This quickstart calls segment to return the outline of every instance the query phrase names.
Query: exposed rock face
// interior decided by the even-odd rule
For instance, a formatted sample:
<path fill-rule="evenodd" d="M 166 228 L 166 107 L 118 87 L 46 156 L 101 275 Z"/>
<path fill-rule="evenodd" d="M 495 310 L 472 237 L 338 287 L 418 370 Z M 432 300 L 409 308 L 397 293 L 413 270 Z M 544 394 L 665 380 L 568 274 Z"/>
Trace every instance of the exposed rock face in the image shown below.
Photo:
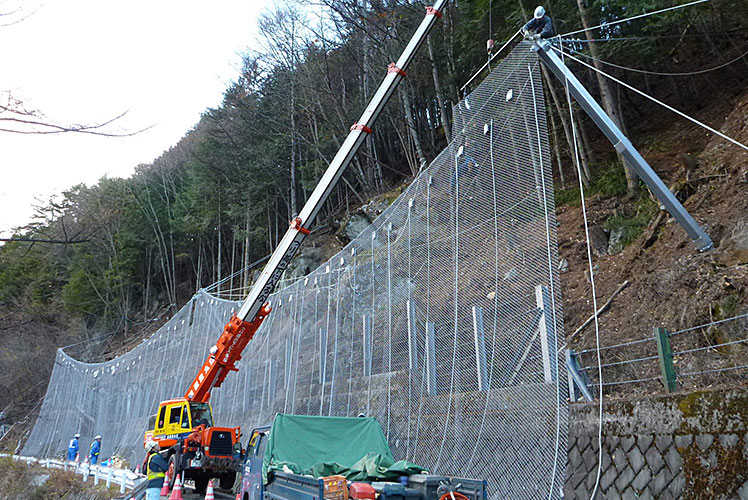
<path fill-rule="evenodd" d="M 592 251 L 595 256 L 600 257 L 608 255 L 609 241 L 608 237 L 603 228 L 598 225 L 590 227 L 589 234 Z"/>
<path fill-rule="evenodd" d="M 291 280 L 305 276 L 325 262 L 327 258 L 322 248 L 302 248 L 292 261 L 286 270 L 283 277 L 284 280 Z"/>
<path fill-rule="evenodd" d="M 611 231 L 608 243 L 607 253 L 611 255 L 618 253 L 623 249 L 623 245 L 624 227 L 616 227 Z"/>
<path fill-rule="evenodd" d="M 345 245 L 354 239 L 365 229 L 371 224 L 369 217 L 361 210 L 359 210 L 346 217 L 342 222 L 336 234 L 337 239 L 343 244 Z"/>

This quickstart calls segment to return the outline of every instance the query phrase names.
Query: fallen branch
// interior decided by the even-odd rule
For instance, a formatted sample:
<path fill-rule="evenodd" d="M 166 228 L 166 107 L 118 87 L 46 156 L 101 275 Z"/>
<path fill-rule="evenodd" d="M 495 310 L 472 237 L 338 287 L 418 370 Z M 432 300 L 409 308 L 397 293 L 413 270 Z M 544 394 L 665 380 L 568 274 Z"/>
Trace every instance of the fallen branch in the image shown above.
<path fill-rule="evenodd" d="M 641 248 L 644 249 L 648 248 L 653 245 L 657 238 L 657 232 L 659 228 L 662 223 L 666 218 L 667 213 L 665 210 L 661 210 L 656 217 L 650 226 L 647 230 L 644 240 L 641 245 Z"/>
<path fill-rule="evenodd" d="M 627 287 L 629 286 L 630 282 L 626 279 L 613 293 L 608 300 L 603 306 L 598 309 L 597 313 L 589 317 L 567 340 L 567 344 L 570 342 L 591 323 L 593 322 L 596 316 L 599 317 L 609 309 L 615 297 Z"/>

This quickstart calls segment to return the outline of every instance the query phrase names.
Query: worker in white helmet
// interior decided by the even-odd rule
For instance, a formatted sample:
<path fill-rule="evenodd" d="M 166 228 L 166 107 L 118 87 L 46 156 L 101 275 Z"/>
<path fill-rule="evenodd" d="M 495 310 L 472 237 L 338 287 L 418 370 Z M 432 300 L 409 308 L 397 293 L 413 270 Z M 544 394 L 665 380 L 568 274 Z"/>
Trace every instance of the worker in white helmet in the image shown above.
<path fill-rule="evenodd" d="M 79 442 L 80 434 L 76 433 L 73 439 L 70 440 L 69 445 L 67 452 L 67 457 L 68 461 L 74 461 L 79 453 Z"/>
<path fill-rule="evenodd" d="M 161 491 L 165 477 L 165 473 L 168 468 L 168 462 L 159 454 L 160 448 L 159 444 L 153 440 L 149 440 L 145 445 L 147 456 L 145 463 L 145 473 L 147 477 L 146 494 L 145 500 L 159 500 Z"/>
<path fill-rule="evenodd" d="M 535 10 L 533 19 L 526 23 L 522 29 L 523 35 L 527 38 L 538 39 L 540 38 L 545 39 L 553 37 L 555 34 L 552 21 L 550 17 L 546 15 L 545 10 L 542 6 L 538 6 Z"/>
<path fill-rule="evenodd" d="M 102 439 L 101 435 L 96 435 L 90 449 L 90 463 L 94 465 L 97 464 L 99 457 L 101 449 L 101 439 Z"/>

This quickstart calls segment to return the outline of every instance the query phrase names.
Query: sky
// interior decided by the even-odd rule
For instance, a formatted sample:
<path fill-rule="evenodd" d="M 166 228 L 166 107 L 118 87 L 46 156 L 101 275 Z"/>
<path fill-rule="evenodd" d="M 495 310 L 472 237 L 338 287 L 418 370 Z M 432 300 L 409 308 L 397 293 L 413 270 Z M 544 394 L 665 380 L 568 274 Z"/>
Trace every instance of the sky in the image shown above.
<path fill-rule="evenodd" d="M 9 237 L 11 228 L 30 223 L 34 205 L 44 204 L 53 195 L 80 183 L 94 184 L 102 177 L 128 177 L 137 165 L 150 162 L 179 141 L 198 121 L 202 112 L 221 103 L 223 91 L 238 77 L 242 55 L 257 42 L 256 18 L 268 3 L 257 0 L 214 0 L 210 2 L 190 0 L 0 0 L 0 91 L 9 91 L 29 109 L 39 110 L 49 121 L 68 124 L 90 124 L 104 122 L 126 111 L 126 116 L 105 130 L 118 133 L 149 129 L 132 137 L 114 138 L 70 133 L 55 135 L 23 135 L 0 132 L 0 237 Z"/>

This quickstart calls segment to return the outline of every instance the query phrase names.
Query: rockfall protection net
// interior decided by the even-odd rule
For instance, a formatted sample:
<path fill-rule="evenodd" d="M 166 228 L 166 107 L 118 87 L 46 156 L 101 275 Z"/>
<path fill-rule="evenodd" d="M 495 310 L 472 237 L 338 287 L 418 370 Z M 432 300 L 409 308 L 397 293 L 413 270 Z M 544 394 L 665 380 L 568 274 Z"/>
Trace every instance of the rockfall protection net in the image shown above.
<path fill-rule="evenodd" d="M 491 498 L 559 498 L 565 472 L 567 415 L 565 366 L 555 355 L 563 335 L 551 167 L 538 58 L 523 42 L 454 111 L 454 133 L 449 146 L 370 227 L 327 263 L 272 297 L 273 311 L 245 351 L 238 373 L 230 374 L 222 387 L 215 390 L 211 401 L 217 425 L 251 427 L 270 422 L 276 412 L 316 415 L 366 415 L 378 417 L 396 458 L 414 461 L 439 474 L 486 478 Z M 41 412 L 23 454 L 39 456 L 61 455 L 74 432 L 81 432 L 83 453 L 95 434 L 103 435 L 103 456 L 119 454 L 134 464 L 142 460 L 142 442 L 147 423 L 160 401 L 182 395 L 238 303 L 200 292 L 161 329 L 132 351 L 104 364 L 83 364 L 59 351 Z"/>

